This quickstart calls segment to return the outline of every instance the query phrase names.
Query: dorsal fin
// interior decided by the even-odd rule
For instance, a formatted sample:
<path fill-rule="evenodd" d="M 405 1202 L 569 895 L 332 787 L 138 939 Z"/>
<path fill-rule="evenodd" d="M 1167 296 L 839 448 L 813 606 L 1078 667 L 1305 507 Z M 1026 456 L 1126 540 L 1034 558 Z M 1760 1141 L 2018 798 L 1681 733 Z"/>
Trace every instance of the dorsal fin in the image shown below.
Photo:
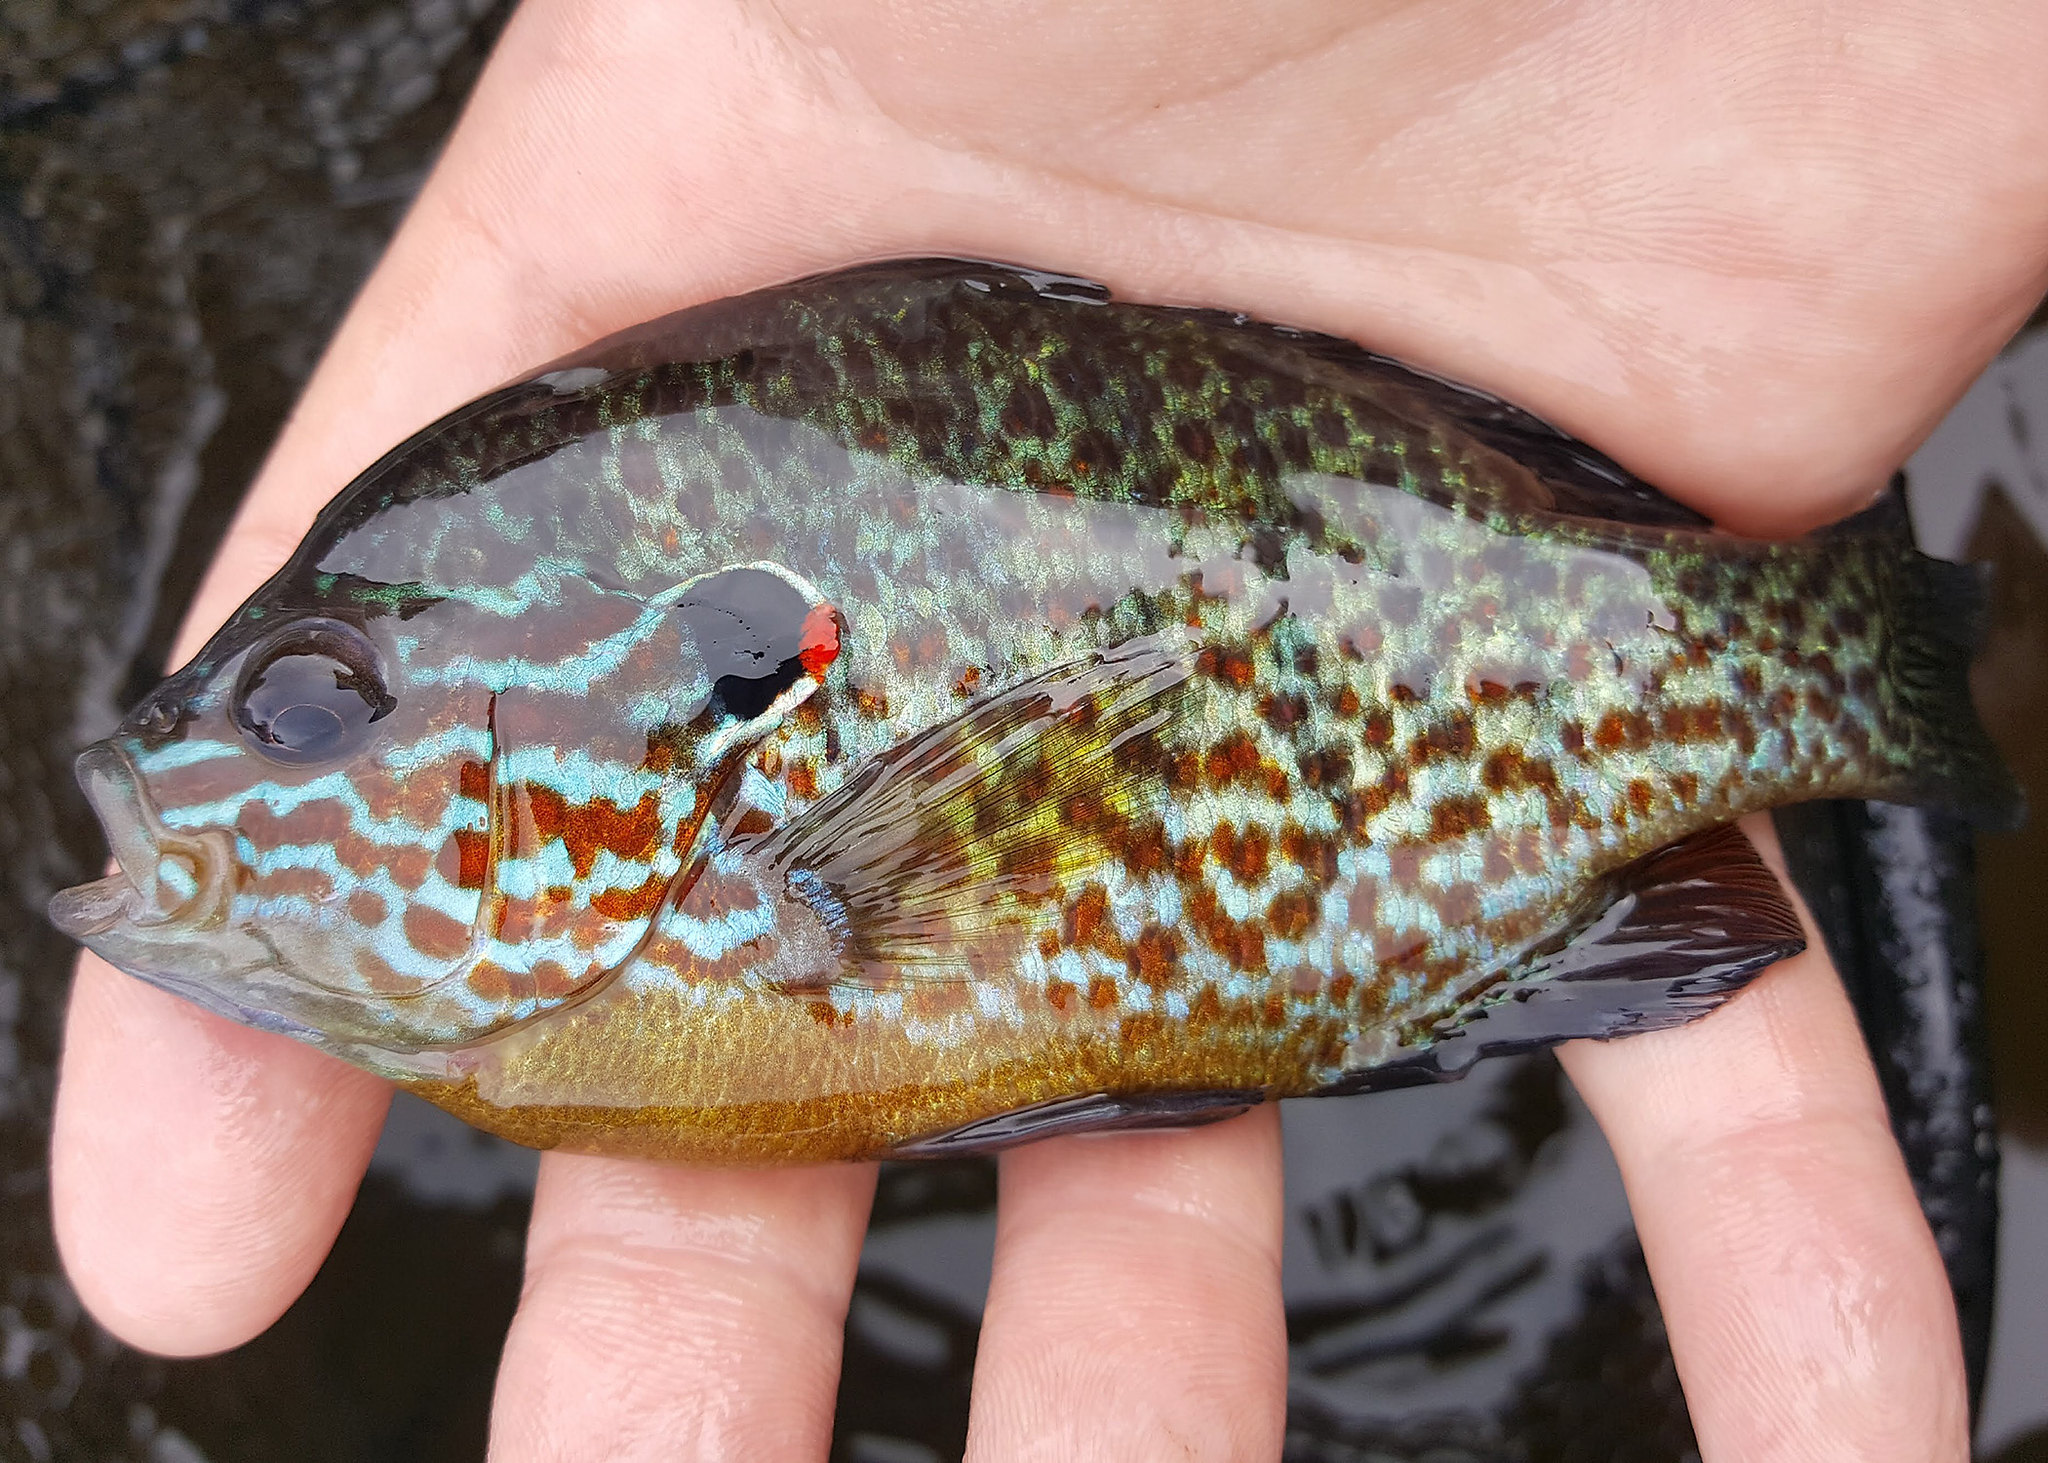
<path fill-rule="evenodd" d="M 1148 636 L 1041 673 L 884 753 L 787 827 L 735 848 L 815 909 L 840 946 L 840 980 L 882 984 L 901 978 L 965 976 L 980 940 L 1106 857 L 1102 841 L 1159 807 L 1165 794 L 1157 735 L 1167 724 L 1188 673 L 1178 647 Z"/>
<path fill-rule="evenodd" d="M 1711 520 L 1640 478 L 1603 453 L 1535 414 L 1482 390 L 1440 376 L 1334 336 L 1232 316 L 1231 322 L 1246 338 L 1260 338 L 1338 370 L 1366 394 L 1420 428 L 1432 419 L 1500 454 L 1532 478 L 1533 501 L 1520 501 L 1524 489 L 1511 480 L 1497 485 L 1507 496 L 1506 507 L 1653 528 L 1711 529 Z M 1473 483 L 1468 490 L 1485 492 L 1487 484 Z"/>

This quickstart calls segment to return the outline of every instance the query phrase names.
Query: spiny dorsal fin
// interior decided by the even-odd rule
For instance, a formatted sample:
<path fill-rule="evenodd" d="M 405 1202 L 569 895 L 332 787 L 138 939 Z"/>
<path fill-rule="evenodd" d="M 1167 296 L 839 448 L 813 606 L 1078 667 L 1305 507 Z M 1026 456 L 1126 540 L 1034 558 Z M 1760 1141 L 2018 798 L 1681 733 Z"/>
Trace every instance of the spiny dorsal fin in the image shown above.
<path fill-rule="evenodd" d="M 1766 967 L 1805 948 L 1804 932 L 1779 883 L 1740 830 L 1730 825 L 1698 834 L 1639 859 L 1613 878 L 1611 900 L 1565 941 L 1498 983 L 1470 1005 L 1438 1024 L 1426 1048 L 1345 1075 L 1318 1095 L 1376 1090 L 1460 1078 L 1481 1057 L 1526 1051 L 1577 1038 L 1606 1039 L 1685 1023 L 1716 1008 Z"/>
<path fill-rule="evenodd" d="M 904 978 L 964 978 L 986 938 L 1105 858 L 1103 840 L 1159 809 L 1165 793 L 1158 734 L 1168 723 L 1188 674 L 1179 644 L 1148 636 L 1036 675 L 886 752 L 788 826 L 738 850 L 816 910 L 841 948 L 840 980 L 880 984 Z"/>

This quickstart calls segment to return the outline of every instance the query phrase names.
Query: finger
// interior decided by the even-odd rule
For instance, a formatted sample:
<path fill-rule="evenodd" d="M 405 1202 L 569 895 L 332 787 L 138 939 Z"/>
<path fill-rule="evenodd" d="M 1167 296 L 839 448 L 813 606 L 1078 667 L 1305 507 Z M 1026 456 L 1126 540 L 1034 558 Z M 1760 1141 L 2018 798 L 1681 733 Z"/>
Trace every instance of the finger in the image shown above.
<path fill-rule="evenodd" d="M 1851 1008 L 1809 920 L 1807 953 L 1781 963 L 1711 1018 L 1681 1029 L 1564 1049 L 1566 1067 L 1604 1129 L 1619 1161 L 1705 1459 L 1927 1463 L 1968 1457 L 1967 1412 L 1957 1328 L 1941 1261 L 1911 1189 Z M 1783 873 L 1767 820 L 1751 819 L 1748 831 Z"/>
<path fill-rule="evenodd" d="M 345 1217 L 379 1130 L 389 1091 L 382 1083 L 282 1037 L 242 1028 L 120 974 L 86 955 L 73 990 L 55 1119 L 51 1178 L 57 1243 L 79 1295 L 103 1324 L 138 1347 L 185 1356 L 235 1345 L 269 1326 L 311 1278 Z"/>
<path fill-rule="evenodd" d="M 779 1171 L 718 1170 L 550 1154 L 543 1161 L 530 1232 L 525 1290 L 508 1339 L 497 1385 L 490 1453 L 493 1463 L 715 1459 L 816 1460 L 828 1453 L 844 1323 L 874 1181 L 873 1167 L 850 1165 Z"/>
<path fill-rule="evenodd" d="M 968 1459 L 1268 1459 L 1279 1456 L 1284 1427 L 1286 1358 L 1280 1279 L 1282 1215 L 1278 1109 L 1267 1107 L 1228 1122 L 1186 1131 L 1056 1139 L 1012 1151 L 1002 1159 L 997 1249 L 975 1372 Z"/>

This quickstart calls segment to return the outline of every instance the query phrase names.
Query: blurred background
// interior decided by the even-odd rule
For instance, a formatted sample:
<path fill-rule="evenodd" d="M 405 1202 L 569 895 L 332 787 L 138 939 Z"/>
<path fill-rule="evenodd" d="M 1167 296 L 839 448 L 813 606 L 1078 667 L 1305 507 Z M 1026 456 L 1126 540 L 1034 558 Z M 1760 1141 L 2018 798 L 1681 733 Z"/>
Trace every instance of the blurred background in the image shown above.
<path fill-rule="evenodd" d="M 0 1458 L 191 1463 L 480 1459 L 497 1349 L 516 1297 L 534 1158 L 401 1097 L 335 1252 L 304 1298 L 263 1338 L 217 1359 L 168 1363 L 123 1348 L 83 1315 L 54 1258 L 47 1213 L 46 1136 L 71 948 L 41 917 L 51 891 L 97 872 L 105 853 L 70 776 L 70 755 L 153 682 L 198 575 L 329 333 L 415 192 L 510 8 L 498 0 L 0 0 Z M 1293 1362 L 1289 1459 L 1329 1463 L 1679 1460 L 1695 1456 L 1682 1398 L 1610 1155 L 1550 1058 L 1493 1063 L 1459 1085 L 1287 1108 L 1289 1230 L 1285 1274 Z M 1988 1338 L 1978 1456 L 1999 1463 L 2048 1461 L 2048 994 L 2025 899 L 2048 883 L 2048 441 L 2048 322 L 2038 316 L 1910 465 L 1916 519 L 1931 552 L 1991 560 L 2001 570 L 1978 695 L 2038 809 L 2031 830 L 1979 840 L 1973 901 L 1968 840 L 1936 821 L 1836 808 L 1786 829 L 1862 1013 L 1972 1335 Z M 921 1463 L 958 1457 L 992 1239 L 993 1167 L 973 1162 L 885 1169 L 851 1316 L 835 1456 L 861 1463 Z M 1994 1183 L 2005 1214 L 1994 1248 L 1987 1201 Z"/>

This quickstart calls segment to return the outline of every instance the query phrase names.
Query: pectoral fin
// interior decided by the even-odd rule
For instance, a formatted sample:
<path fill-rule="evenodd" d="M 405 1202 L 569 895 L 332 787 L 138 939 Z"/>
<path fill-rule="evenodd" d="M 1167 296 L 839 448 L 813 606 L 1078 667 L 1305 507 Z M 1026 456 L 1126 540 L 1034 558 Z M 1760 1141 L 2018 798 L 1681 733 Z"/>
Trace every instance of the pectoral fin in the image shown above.
<path fill-rule="evenodd" d="M 840 947 L 838 970 L 818 983 L 886 984 L 904 978 L 963 978 L 1002 946 L 1001 931 L 1017 927 L 1024 912 L 1106 857 L 1106 844 L 1159 810 L 1165 791 L 1159 735 L 1172 719 L 1188 674 L 1176 646 L 1145 639 L 1057 667 L 995 695 L 885 753 L 795 821 L 739 851 L 817 913 Z"/>

